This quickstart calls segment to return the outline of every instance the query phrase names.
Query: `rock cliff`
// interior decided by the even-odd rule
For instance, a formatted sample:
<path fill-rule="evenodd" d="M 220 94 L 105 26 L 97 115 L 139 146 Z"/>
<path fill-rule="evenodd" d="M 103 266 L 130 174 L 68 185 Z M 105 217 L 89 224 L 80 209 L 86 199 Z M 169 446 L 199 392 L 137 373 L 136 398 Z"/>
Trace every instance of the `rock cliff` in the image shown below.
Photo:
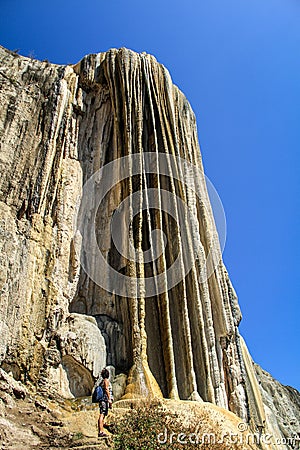
<path fill-rule="evenodd" d="M 278 436 L 284 435 L 273 411 L 272 420 L 266 421 L 265 406 L 278 412 L 273 401 L 260 386 L 252 360 L 238 330 L 241 315 L 236 296 L 221 258 L 221 251 L 206 188 L 194 115 L 185 97 L 172 82 L 168 71 L 151 56 L 123 49 L 87 56 L 77 65 L 60 66 L 19 56 L 1 48 L 0 54 L 1 224 L 0 288 L 1 292 L 0 353 L 1 367 L 22 382 L 34 385 L 41 392 L 53 391 L 66 398 L 89 395 L 100 368 L 107 364 L 117 376 L 116 389 L 124 399 L 159 397 L 210 402 L 233 412 L 244 421 L 261 430 L 275 429 Z M 292 423 L 289 432 L 299 432 Z"/>

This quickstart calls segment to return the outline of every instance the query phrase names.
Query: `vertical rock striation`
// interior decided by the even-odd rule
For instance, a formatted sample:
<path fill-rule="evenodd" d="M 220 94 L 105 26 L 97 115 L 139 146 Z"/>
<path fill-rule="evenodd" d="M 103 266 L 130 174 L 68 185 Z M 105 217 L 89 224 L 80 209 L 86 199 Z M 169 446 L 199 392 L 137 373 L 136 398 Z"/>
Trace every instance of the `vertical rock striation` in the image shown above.
<path fill-rule="evenodd" d="M 188 245 L 199 247 L 198 258 L 186 277 L 179 272 L 180 283 L 157 296 L 145 298 L 135 295 L 142 286 L 137 282 L 131 299 L 106 292 L 98 286 L 82 271 L 79 279 L 77 292 L 70 306 L 71 311 L 92 315 L 104 315 L 122 326 L 118 337 L 124 344 L 126 360 L 121 352 L 116 354 L 114 364 L 122 370 L 130 370 L 127 396 L 142 395 L 159 387 L 164 397 L 202 399 L 233 410 L 247 420 L 247 406 L 244 367 L 237 328 L 241 317 L 236 297 L 224 266 L 220 263 L 208 281 L 200 282 L 202 268 L 210 248 L 217 237 L 210 210 L 200 204 L 192 189 L 194 185 L 201 182 L 188 173 L 182 175 L 183 183 L 159 173 L 149 175 L 141 165 L 141 173 L 119 183 L 100 208 L 96 228 L 101 230 L 100 246 L 108 262 L 117 270 L 135 279 L 141 270 L 152 276 L 154 272 L 163 273 L 174 261 L 176 253 L 182 244 L 180 228 L 165 213 L 163 199 L 158 199 L 157 209 L 146 208 L 137 212 L 131 239 L 134 247 L 142 251 L 150 240 L 153 228 L 164 232 L 168 244 L 160 258 L 153 264 L 139 262 L 132 264 L 112 246 L 109 226 L 113 215 L 125 195 L 153 188 L 165 189 L 179 196 L 194 214 L 196 224 L 185 223 L 189 233 Z M 151 56 L 123 50 L 85 57 L 74 69 L 79 78 L 79 85 L 83 91 L 78 141 L 79 157 L 82 164 L 84 181 L 104 165 L 118 158 L 149 152 L 168 154 L 181 158 L 198 167 L 203 178 L 203 172 L 193 112 L 182 93 L 173 85 L 166 69 Z M 92 227 L 87 227 L 89 234 Z"/>
<path fill-rule="evenodd" d="M 99 368 L 107 363 L 115 367 L 116 373 L 128 373 L 125 397 L 161 395 L 175 399 L 203 400 L 233 411 L 243 419 L 263 427 L 265 420 L 263 403 L 251 359 L 238 331 L 241 315 L 236 296 L 220 256 L 217 234 L 206 190 L 194 115 L 185 97 L 172 82 L 168 71 L 151 56 L 122 49 L 88 56 L 75 66 L 59 66 L 18 56 L 0 48 L 0 72 L 1 204 L 1 260 L 0 265 L 1 313 L 0 334 L 2 367 L 23 381 L 30 381 L 41 389 L 51 386 L 66 396 L 88 394 Z M 98 189 L 108 180 L 99 178 L 93 189 L 93 197 L 84 208 L 84 228 L 76 235 L 76 218 L 86 183 L 96 172 L 121 158 L 128 162 L 129 175 L 121 179 L 123 167 L 115 165 L 112 178 L 116 180 L 112 190 L 104 198 L 93 220 Z M 118 230 L 121 246 L 130 253 L 122 254 L 111 236 L 111 223 L 126 197 L 129 227 L 121 225 Z M 167 157 L 168 173 L 162 171 L 155 157 L 152 162 L 158 165 L 150 170 L 145 165 L 146 154 L 163 155 L 188 162 L 186 166 L 173 165 Z M 94 230 L 107 270 L 103 270 L 95 254 L 88 254 L 84 242 Z M 130 280 L 126 293 L 117 291 L 110 278 L 111 269 Z M 147 292 L 147 279 L 159 276 L 164 288 L 149 296 Z M 166 272 L 178 259 L 177 283 L 171 285 Z M 204 277 L 211 249 L 216 268 Z M 182 256 L 186 248 L 194 259 L 189 272 L 185 271 L 189 259 Z M 80 260 L 89 260 L 88 270 L 82 270 Z M 98 279 L 111 283 L 110 289 L 105 289 Z M 171 194 L 169 203 L 164 196 L 165 191 Z M 184 212 L 180 211 L 180 202 L 187 206 Z M 78 378 L 86 380 L 79 388 Z M 138 161 L 138 172 L 132 161 Z M 155 201 L 150 197 L 155 189 Z M 189 167 L 197 167 L 196 174 Z M 195 194 L 200 187 L 200 197 Z M 128 256 L 132 252 L 136 259 Z"/>

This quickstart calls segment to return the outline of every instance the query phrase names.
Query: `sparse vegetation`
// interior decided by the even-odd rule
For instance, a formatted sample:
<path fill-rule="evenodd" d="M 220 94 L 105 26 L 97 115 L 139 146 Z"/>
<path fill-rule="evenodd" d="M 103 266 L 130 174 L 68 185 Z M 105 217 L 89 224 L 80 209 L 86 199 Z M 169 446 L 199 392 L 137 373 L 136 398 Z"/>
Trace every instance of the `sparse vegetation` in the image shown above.
<path fill-rule="evenodd" d="M 186 409 L 182 410 L 174 411 L 169 408 L 162 402 L 158 401 L 145 403 L 127 412 L 111 431 L 113 435 L 114 443 L 114 450 L 184 450 L 182 449 L 191 450 L 197 448 L 205 450 L 233 450 L 248 449 L 251 447 L 238 441 L 237 434 L 232 433 L 232 439 L 219 422 L 212 421 L 210 414 L 203 410 L 201 413 Z M 252 449 L 259 448 L 253 445 Z"/>
<path fill-rule="evenodd" d="M 163 443 L 166 429 L 169 436 L 173 433 L 177 435 L 181 433 L 192 433 L 194 430 L 193 424 L 183 429 L 182 422 L 182 418 L 175 412 L 171 412 L 165 409 L 163 405 L 158 401 L 154 402 L 149 402 L 135 409 L 130 410 L 124 417 L 122 421 L 116 425 L 113 431 L 115 450 L 134 450 L 179 449 L 190 448 L 187 444 L 180 443 L 175 441 Z"/>
<path fill-rule="evenodd" d="M 75 433 L 72 437 L 72 438 L 74 441 L 82 439 L 84 437 L 82 432 L 79 432 Z"/>

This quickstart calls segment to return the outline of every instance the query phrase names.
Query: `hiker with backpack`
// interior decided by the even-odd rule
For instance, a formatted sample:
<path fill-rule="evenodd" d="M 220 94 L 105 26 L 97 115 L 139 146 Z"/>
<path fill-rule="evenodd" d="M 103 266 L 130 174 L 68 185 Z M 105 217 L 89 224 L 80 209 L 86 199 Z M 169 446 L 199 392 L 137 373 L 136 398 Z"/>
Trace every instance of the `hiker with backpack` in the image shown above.
<path fill-rule="evenodd" d="M 109 380 L 109 371 L 105 368 L 101 371 L 101 375 L 98 379 L 93 390 L 92 399 L 92 403 L 99 403 L 99 408 L 100 412 L 98 422 L 98 437 L 107 437 L 107 435 L 104 431 L 104 422 L 105 418 L 108 414 L 109 408 L 112 408 L 113 397 L 111 384 Z"/>

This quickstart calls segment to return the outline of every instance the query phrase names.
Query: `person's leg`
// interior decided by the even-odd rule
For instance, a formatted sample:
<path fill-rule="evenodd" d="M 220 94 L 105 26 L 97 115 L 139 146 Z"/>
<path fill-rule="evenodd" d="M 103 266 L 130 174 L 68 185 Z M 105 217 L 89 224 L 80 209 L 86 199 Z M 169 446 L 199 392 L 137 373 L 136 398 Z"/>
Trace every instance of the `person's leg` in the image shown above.
<path fill-rule="evenodd" d="M 101 414 L 99 414 L 98 425 L 98 429 L 99 433 L 104 432 L 104 414 L 99 413 Z"/>
<path fill-rule="evenodd" d="M 99 437 L 104 437 L 108 435 L 104 432 L 104 424 L 105 416 L 107 415 L 108 411 L 108 405 L 104 401 L 99 404 L 100 410 L 100 412 L 98 422 L 98 433 Z"/>

